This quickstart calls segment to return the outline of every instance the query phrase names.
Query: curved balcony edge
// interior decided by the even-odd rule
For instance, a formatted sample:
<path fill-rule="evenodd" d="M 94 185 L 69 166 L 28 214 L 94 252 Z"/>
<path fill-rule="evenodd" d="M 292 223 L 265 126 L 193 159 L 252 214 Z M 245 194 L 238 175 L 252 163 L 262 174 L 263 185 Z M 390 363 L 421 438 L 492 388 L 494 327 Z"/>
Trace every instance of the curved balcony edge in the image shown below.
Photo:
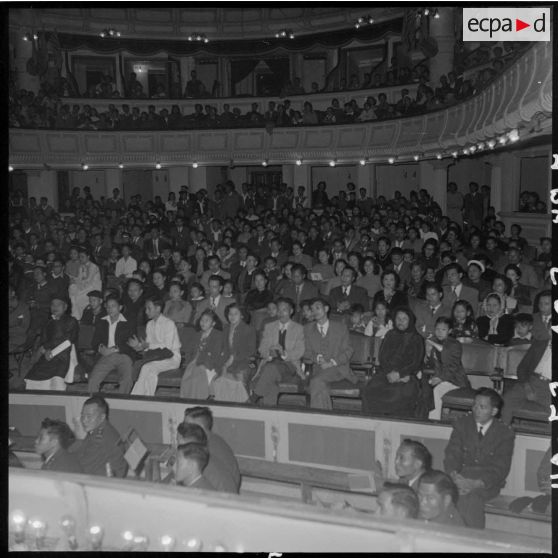
<path fill-rule="evenodd" d="M 185 131 L 91 131 L 10 129 L 9 140 L 10 165 L 31 168 L 47 164 L 61 168 L 74 167 L 84 162 L 99 167 L 120 163 L 131 166 L 145 166 L 147 162 L 158 161 L 162 164 L 188 164 L 194 162 L 207 165 L 236 164 L 258 164 L 262 161 L 286 163 L 301 159 L 305 162 L 322 162 L 333 159 L 340 163 L 366 158 L 369 162 L 384 161 L 389 157 L 396 157 L 398 161 L 412 160 L 414 155 L 429 158 L 447 156 L 468 146 L 497 139 L 512 129 L 519 129 L 519 142 L 537 136 L 551 135 L 552 77 L 552 48 L 550 43 L 537 43 L 486 89 L 473 98 L 448 108 L 418 116 L 360 124 L 286 128 L 276 128 L 269 132 L 261 128 L 191 130 Z"/>

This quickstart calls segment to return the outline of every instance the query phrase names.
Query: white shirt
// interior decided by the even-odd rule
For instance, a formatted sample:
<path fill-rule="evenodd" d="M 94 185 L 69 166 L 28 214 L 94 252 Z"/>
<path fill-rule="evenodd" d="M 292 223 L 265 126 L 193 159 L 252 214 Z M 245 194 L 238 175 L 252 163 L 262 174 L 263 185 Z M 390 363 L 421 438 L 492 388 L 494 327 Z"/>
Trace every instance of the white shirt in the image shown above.
<path fill-rule="evenodd" d="M 487 432 L 493 421 L 493 419 L 490 420 L 490 421 L 482 425 L 480 423 L 476 423 L 477 434 L 480 428 L 481 426 L 482 428 L 482 432 L 483 436 L 485 436 Z"/>
<path fill-rule="evenodd" d="M 118 319 L 113 323 L 108 315 L 100 319 L 106 320 L 109 324 L 108 333 L 108 347 L 110 348 L 116 346 L 115 339 L 115 331 L 118 323 L 123 322 L 127 322 L 126 318 L 121 314 L 119 314 Z"/>
<path fill-rule="evenodd" d="M 325 337 L 327 334 L 329 327 L 329 320 L 327 320 L 324 324 L 320 325 L 321 324 L 317 323 L 318 331 Z"/>
<path fill-rule="evenodd" d="M 462 283 L 458 283 L 460 284 L 454 287 L 455 286 L 452 286 L 450 287 L 451 291 L 456 294 L 454 295 L 458 298 L 459 298 L 462 288 L 463 284 Z"/>
<path fill-rule="evenodd" d="M 221 295 L 216 296 L 218 297 L 213 297 L 209 296 L 208 299 L 211 308 L 211 306 L 212 306 L 216 308 L 218 306 L 221 296 Z"/>
<path fill-rule="evenodd" d="M 172 351 L 174 356 L 180 358 L 180 352 L 181 344 L 176 327 L 175 322 L 161 314 L 155 319 L 149 320 L 146 327 L 146 339 L 149 350 L 160 348 L 166 348 Z"/>
<path fill-rule="evenodd" d="M 350 295 L 351 287 L 351 286 L 346 287 L 342 286 L 342 291 L 345 297 Z"/>
<path fill-rule="evenodd" d="M 115 273 L 116 277 L 120 277 L 122 274 L 129 278 L 137 269 L 137 261 L 129 255 L 128 258 L 121 257 L 117 262 L 115 268 Z"/>

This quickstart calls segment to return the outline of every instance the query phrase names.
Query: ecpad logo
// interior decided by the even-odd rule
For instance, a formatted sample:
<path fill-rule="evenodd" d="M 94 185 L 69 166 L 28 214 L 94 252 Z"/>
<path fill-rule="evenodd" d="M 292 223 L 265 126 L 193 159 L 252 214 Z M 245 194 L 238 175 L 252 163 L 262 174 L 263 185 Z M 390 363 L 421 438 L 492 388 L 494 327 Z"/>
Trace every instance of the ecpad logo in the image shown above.
<path fill-rule="evenodd" d="M 550 41 L 550 29 L 551 25 L 550 14 L 550 8 L 524 8 L 511 6 L 507 8 L 463 8 L 463 41 Z"/>

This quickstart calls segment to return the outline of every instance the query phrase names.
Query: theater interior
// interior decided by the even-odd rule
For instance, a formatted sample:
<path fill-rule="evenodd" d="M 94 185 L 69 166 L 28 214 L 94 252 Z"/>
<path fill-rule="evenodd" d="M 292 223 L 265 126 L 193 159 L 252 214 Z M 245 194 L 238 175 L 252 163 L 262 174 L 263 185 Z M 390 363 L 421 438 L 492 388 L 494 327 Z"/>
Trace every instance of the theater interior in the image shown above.
<path fill-rule="evenodd" d="M 550 383 L 552 379 L 552 234 L 551 203 L 553 42 L 466 42 L 462 32 L 462 5 L 412 6 L 394 2 L 391 6 L 244 5 L 120 4 L 22 5 L 8 9 L 9 173 L 9 395 L 8 546 L 11 551 L 339 552 L 550 553 L 552 546 Z"/>

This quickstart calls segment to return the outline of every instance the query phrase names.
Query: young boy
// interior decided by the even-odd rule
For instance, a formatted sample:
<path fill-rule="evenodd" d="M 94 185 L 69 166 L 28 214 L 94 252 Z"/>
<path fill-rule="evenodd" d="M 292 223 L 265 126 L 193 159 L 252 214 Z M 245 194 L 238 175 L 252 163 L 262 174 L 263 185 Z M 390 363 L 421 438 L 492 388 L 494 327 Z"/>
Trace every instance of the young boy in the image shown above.
<path fill-rule="evenodd" d="M 509 345 L 516 345 L 531 344 L 532 340 L 533 318 L 531 314 L 523 313 L 519 313 L 514 316 L 514 337 L 510 340 Z"/>
<path fill-rule="evenodd" d="M 352 305 L 350 309 L 349 322 L 349 330 L 360 333 L 364 333 L 366 327 L 367 319 L 365 322 L 364 315 L 364 307 L 360 304 L 357 303 Z"/>

